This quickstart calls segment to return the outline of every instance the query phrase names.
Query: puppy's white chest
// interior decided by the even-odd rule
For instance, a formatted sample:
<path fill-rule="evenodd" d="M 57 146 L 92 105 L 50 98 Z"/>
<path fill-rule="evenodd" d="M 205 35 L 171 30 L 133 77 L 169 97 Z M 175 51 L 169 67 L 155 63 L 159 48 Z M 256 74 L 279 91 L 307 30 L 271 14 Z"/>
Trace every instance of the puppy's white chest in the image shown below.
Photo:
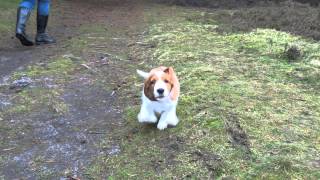
<path fill-rule="evenodd" d="M 171 102 L 151 102 L 150 107 L 150 109 L 151 107 L 153 111 L 160 114 L 166 111 L 167 111 L 175 105 Z"/>
<path fill-rule="evenodd" d="M 172 107 L 176 106 L 177 103 L 170 100 L 170 98 L 167 98 L 160 101 L 151 101 L 145 96 L 144 95 L 142 99 L 145 104 L 146 104 L 146 108 L 147 108 L 151 111 L 155 112 L 156 113 L 160 113 L 160 114 L 171 109 Z"/>

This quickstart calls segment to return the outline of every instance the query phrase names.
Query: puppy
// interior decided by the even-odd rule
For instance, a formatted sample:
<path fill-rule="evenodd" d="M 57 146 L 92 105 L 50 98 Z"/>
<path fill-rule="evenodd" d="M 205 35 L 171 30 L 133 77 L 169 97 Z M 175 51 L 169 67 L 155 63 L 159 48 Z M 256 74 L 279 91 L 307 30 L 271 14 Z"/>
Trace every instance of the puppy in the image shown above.
<path fill-rule="evenodd" d="M 177 77 L 172 67 L 164 67 L 162 66 L 151 70 L 149 73 L 138 70 L 137 69 L 137 73 L 145 79 L 142 94 L 142 102 L 141 109 L 138 115 L 138 121 L 141 123 L 155 123 L 158 121 L 157 114 L 160 114 L 160 118 L 157 127 L 159 130 L 163 130 L 169 126 L 167 125 L 176 126 L 179 121 L 176 114 L 176 109 L 180 92 L 180 85 Z"/>

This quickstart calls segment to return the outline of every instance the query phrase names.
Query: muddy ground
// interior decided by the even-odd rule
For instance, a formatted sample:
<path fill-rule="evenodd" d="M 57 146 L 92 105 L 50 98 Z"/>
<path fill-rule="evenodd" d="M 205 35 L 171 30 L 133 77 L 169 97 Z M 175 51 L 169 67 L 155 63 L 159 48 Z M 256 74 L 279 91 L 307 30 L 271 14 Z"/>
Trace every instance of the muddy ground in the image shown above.
<path fill-rule="evenodd" d="M 170 4 L 173 4 L 185 6 L 196 6 L 201 7 L 220 8 L 230 8 L 249 7 L 253 7 L 260 4 L 261 5 L 265 5 L 270 4 L 270 2 L 279 4 L 279 3 L 287 1 L 288 0 L 227 0 L 223 1 L 217 0 L 155 0 L 158 2 Z M 297 2 L 307 4 L 311 6 L 318 6 L 319 4 L 320 3 L 316 0 L 292 0 L 292 2 Z"/>
<path fill-rule="evenodd" d="M 1 156 L 0 179 L 65 179 L 70 176 L 85 178 L 85 169 L 96 156 L 103 154 L 112 156 L 121 152 L 118 142 L 112 138 L 115 131 L 123 126 L 122 112 L 125 105 L 123 100 L 119 100 L 119 90 L 124 83 L 125 77 L 129 72 L 126 64 L 131 63 L 128 58 L 127 46 L 137 35 L 142 26 L 143 18 L 141 12 L 141 3 L 128 1 L 88 1 L 76 0 L 74 1 L 57 1 L 53 3 L 53 10 L 50 23 L 49 31 L 57 40 L 57 44 L 45 46 L 23 47 L 9 34 L 2 39 L 0 55 L 1 94 L 0 98 L 1 106 Z M 32 111 L 20 112 L 7 112 L 25 101 L 13 100 L 21 91 L 9 88 L 13 80 L 11 75 L 18 71 L 25 72 L 28 66 L 45 66 L 60 56 L 75 61 L 81 61 L 84 65 L 79 65 L 77 69 L 68 72 L 68 77 L 59 76 L 64 82 L 57 82 L 57 76 L 32 78 L 32 84 L 21 90 L 28 93 L 36 89 L 46 90 L 59 93 L 58 98 L 69 111 L 60 113 L 59 107 L 53 108 L 49 102 L 40 106 L 32 106 Z M 93 32 L 97 29 L 92 28 L 92 35 L 90 29 L 92 24 L 99 24 L 99 28 L 108 32 L 110 37 L 107 41 Z M 81 28 L 86 29 L 86 38 L 93 39 L 91 44 L 85 47 L 77 46 L 81 38 Z M 111 137 L 107 145 L 102 145 L 102 140 L 107 137 Z M 30 22 L 28 31 L 33 35 L 34 26 Z M 32 95 L 37 103 L 37 97 L 45 95 L 35 93 Z"/>
<path fill-rule="evenodd" d="M 218 11 L 225 10 L 224 13 L 207 13 L 199 19 L 207 24 L 211 19 L 216 19 L 223 25 L 219 27 L 221 32 L 229 33 L 240 32 L 249 32 L 257 28 L 270 28 L 291 33 L 313 39 L 320 40 L 320 9 L 318 1 L 309 0 L 286 1 L 288 0 L 262 0 L 258 1 L 250 0 L 237 0 L 217 1 L 205 0 L 201 1 L 185 0 L 159 0 L 159 2 L 164 2 L 170 4 L 175 4 L 185 6 L 191 6 L 210 7 L 213 9 L 208 11 L 211 12 L 215 9 Z M 211 15 L 215 14 L 215 16 Z"/>

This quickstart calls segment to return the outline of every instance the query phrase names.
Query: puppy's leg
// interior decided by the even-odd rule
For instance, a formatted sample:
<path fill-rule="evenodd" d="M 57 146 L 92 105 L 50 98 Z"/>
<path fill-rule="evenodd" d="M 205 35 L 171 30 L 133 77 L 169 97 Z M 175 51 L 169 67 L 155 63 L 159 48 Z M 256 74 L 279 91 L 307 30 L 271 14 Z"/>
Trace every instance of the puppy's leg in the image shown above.
<path fill-rule="evenodd" d="M 157 127 L 159 130 L 163 130 L 167 128 L 168 126 L 167 120 L 168 112 L 163 112 L 161 115 L 160 119 L 157 125 Z"/>
<path fill-rule="evenodd" d="M 176 107 L 173 107 L 168 113 L 167 120 L 166 120 L 169 125 L 176 126 L 178 124 L 179 120 L 176 114 Z"/>
<path fill-rule="evenodd" d="M 157 118 L 155 114 L 152 110 L 148 109 L 146 104 L 144 102 L 141 107 L 140 111 L 138 115 L 138 121 L 141 123 L 155 123 L 157 122 Z"/>
<path fill-rule="evenodd" d="M 176 126 L 178 124 L 179 120 L 177 117 L 176 112 L 176 107 L 173 107 L 167 111 L 162 114 L 158 124 L 157 127 L 160 130 L 162 130 L 168 127 L 168 125 Z"/>

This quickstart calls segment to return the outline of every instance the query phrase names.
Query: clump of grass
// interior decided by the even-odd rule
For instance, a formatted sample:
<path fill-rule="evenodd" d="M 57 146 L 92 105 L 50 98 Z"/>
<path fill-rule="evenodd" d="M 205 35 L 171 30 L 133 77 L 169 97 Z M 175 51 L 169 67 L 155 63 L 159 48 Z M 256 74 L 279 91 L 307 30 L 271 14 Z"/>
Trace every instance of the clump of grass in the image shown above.
<path fill-rule="evenodd" d="M 292 45 L 294 46 L 291 46 L 285 49 L 285 53 L 284 51 L 286 57 L 287 57 L 289 61 L 296 61 L 299 57 L 300 59 L 301 53 L 300 49 L 296 46 Z"/>

